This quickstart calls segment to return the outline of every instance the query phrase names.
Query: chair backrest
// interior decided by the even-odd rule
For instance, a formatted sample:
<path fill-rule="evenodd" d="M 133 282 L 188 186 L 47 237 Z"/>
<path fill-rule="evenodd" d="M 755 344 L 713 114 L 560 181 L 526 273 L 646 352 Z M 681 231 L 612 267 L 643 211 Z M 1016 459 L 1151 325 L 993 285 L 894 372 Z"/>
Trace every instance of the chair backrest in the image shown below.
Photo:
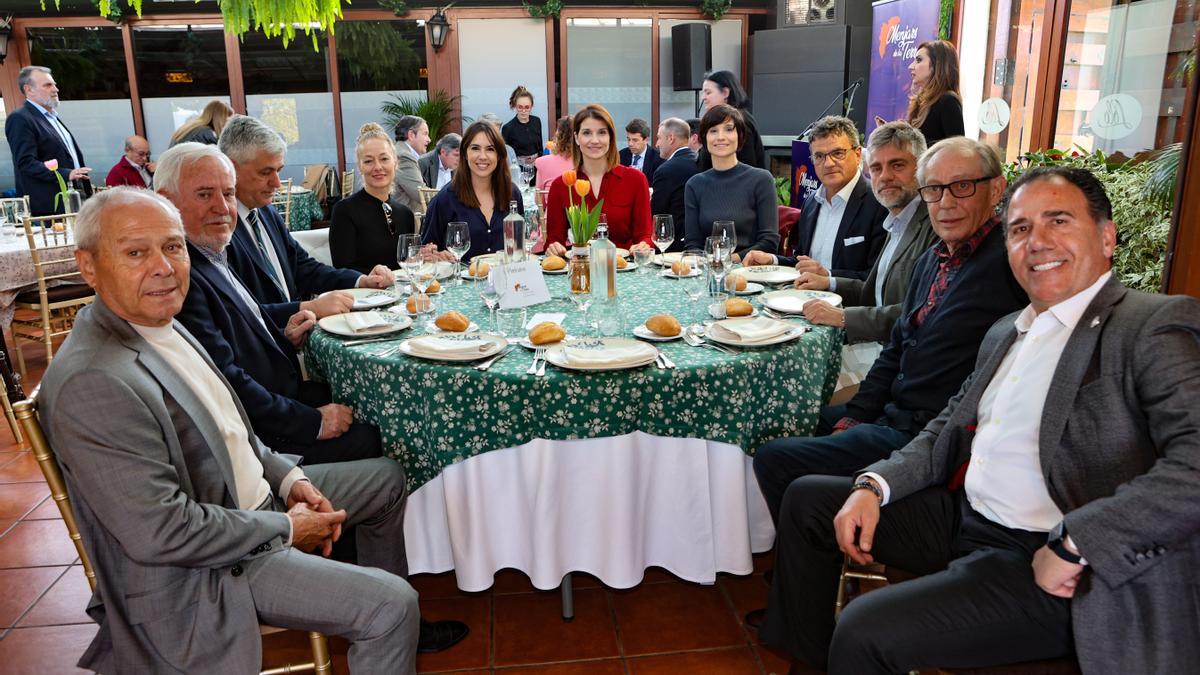
<path fill-rule="evenodd" d="M 29 215 L 29 199 L 26 194 L 25 196 L 10 198 L 0 198 L 0 220 L 3 220 L 16 227 L 20 227 L 22 221 L 24 217 Z M 23 207 L 18 218 L 13 211 L 13 205 L 19 205 Z"/>
<path fill-rule="evenodd" d="M 292 232 L 292 236 L 308 254 L 318 261 L 327 265 L 332 265 L 331 255 L 329 245 L 330 228 L 321 228 L 312 230 Z"/>
<path fill-rule="evenodd" d="M 292 190 L 293 180 L 290 178 L 281 182 L 281 187 L 276 190 L 272 198 L 272 203 L 280 214 L 284 221 L 285 227 L 290 227 L 290 208 L 292 200 Z"/>
<path fill-rule="evenodd" d="M 350 170 L 342 172 L 341 185 L 341 194 L 342 198 L 347 198 L 354 192 L 355 174 L 354 170 Z"/>
<path fill-rule="evenodd" d="M 791 249 L 789 238 L 793 232 L 801 216 L 801 210 L 780 204 L 777 208 L 778 218 L 779 245 L 778 252 L 786 254 Z"/>
<path fill-rule="evenodd" d="M 96 585 L 96 576 L 89 557 L 83 545 L 77 522 L 70 501 L 65 482 L 53 451 L 46 439 L 39 421 L 35 398 L 30 398 L 14 404 L 14 412 L 31 446 L 36 460 L 50 489 L 52 498 L 57 505 L 65 525 L 77 551 L 90 587 L 94 592 Z"/>
<path fill-rule="evenodd" d="M 319 164 L 317 165 L 310 165 L 306 168 L 302 186 L 313 191 L 318 203 L 323 204 L 327 199 L 329 195 L 327 188 L 330 182 L 328 177 L 332 174 L 332 168 L 326 164 Z"/>
<path fill-rule="evenodd" d="M 73 230 L 75 214 L 57 214 L 48 216 L 26 217 L 23 222 L 25 232 L 36 274 L 38 288 L 44 299 L 50 281 L 68 281 L 81 284 L 82 279 L 74 258 L 75 243 Z"/>
<path fill-rule="evenodd" d="M 440 190 L 434 188 L 420 187 L 418 188 L 421 204 L 421 213 L 427 212 L 429 203 Z"/>

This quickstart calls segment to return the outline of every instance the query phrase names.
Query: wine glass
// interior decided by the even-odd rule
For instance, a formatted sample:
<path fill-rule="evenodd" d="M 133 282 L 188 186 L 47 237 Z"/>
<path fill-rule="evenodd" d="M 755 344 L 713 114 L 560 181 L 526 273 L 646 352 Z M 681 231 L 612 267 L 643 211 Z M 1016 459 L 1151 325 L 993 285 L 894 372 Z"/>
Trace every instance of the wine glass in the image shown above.
<path fill-rule="evenodd" d="M 697 249 L 688 249 L 681 255 L 681 261 L 685 262 L 691 269 L 690 276 L 681 279 L 684 292 L 693 304 L 693 318 L 695 318 L 700 297 L 707 293 L 707 280 L 704 270 L 706 263 L 705 253 Z M 698 319 L 688 329 L 697 335 L 704 329 Z"/>
<path fill-rule="evenodd" d="M 405 263 L 413 246 L 419 244 L 419 236 L 415 234 L 402 234 L 398 237 L 396 253 L 397 264 L 402 274 L 395 275 L 395 294 L 398 300 L 404 293 L 404 281 L 408 279 L 408 269 Z"/>
<path fill-rule="evenodd" d="M 501 297 L 506 277 L 502 263 L 492 266 L 488 275 L 473 278 L 476 292 L 489 310 L 493 332 L 497 331 L 495 311 Z"/>
<path fill-rule="evenodd" d="M 718 236 L 728 240 L 732 247 L 736 241 L 736 232 L 734 220 L 718 220 L 713 222 L 712 236 Z"/>
<path fill-rule="evenodd" d="M 718 236 L 712 236 L 706 239 L 706 254 L 708 261 L 710 274 L 715 284 L 714 292 L 722 292 L 724 288 L 724 280 L 730 268 L 732 247 L 730 241 Z"/>
<path fill-rule="evenodd" d="M 534 178 L 535 172 L 535 168 L 532 162 L 529 158 L 522 158 L 520 161 L 520 170 L 519 177 L 522 189 L 527 189 Z"/>
<path fill-rule="evenodd" d="M 533 211 L 527 208 L 525 216 L 525 229 L 523 243 L 526 255 L 526 259 L 530 259 L 533 251 L 541 237 L 541 230 L 537 215 L 535 206 Z"/>
<path fill-rule="evenodd" d="M 467 222 L 462 221 L 453 221 L 448 223 L 445 238 L 445 247 L 455 257 L 455 268 L 454 275 L 457 279 L 456 283 L 462 285 L 462 280 L 460 274 L 462 256 L 470 249 L 471 243 L 470 235 Z"/>
<path fill-rule="evenodd" d="M 425 250 L 421 244 L 417 243 L 410 246 L 409 252 L 404 264 L 415 294 L 425 295 L 434 277 L 435 265 L 432 252 Z M 416 303 L 416 307 L 421 329 L 426 328 L 426 316 L 433 311 L 432 301 L 426 303 Z"/>
<path fill-rule="evenodd" d="M 673 216 L 669 214 L 659 214 L 654 216 L 654 227 L 652 235 L 652 240 L 661 255 L 674 243 L 675 237 L 675 230 L 673 222 Z M 665 257 L 663 260 L 663 273 L 667 272 L 666 271 Z"/>

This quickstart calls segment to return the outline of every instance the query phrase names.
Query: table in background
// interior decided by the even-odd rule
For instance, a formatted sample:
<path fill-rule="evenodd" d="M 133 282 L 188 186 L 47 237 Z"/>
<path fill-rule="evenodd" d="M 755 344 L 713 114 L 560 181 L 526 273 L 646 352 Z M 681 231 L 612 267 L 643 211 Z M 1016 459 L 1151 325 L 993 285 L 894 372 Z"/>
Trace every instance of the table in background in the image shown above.
<path fill-rule="evenodd" d="M 292 189 L 290 209 L 289 230 L 294 231 L 305 231 L 310 229 L 312 221 L 322 219 L 323 211 L 313 191 L 300 186 L 293 186 Z"/>
<path fill-rule="evenodd" d="M 20 236 L 11 236 L 12 228 L 4 227 L 0 229 L 4 234 L 0 236 L 0 330 L 7 331 L 12 321 L 16 296 L 27 288 L 37 284 L 37 276 L 27 238 L 22 230 Z M 75 266 L 64 263 L 61 270 L 55 269 L 53 273 L 64 272 Z M 60 281 L 54 280 L 49 285 L 58 285 Z"/>
<path fill-rule="evenodd" d="M 717 572 L 750 573 L 751 553 L 769 548 L 774 534 L 750 467 L 748 451 L 775 437 L 810 434 L 838 375 L 841 331 L 819 326 L 792 343 L 730 355 L 677 341 L 658 344 L 678 368 L 584 373 L 548 367 L 544 379 L 526 375 L 532 353 L 519 348 L 484 373 L 472 367 L 375 354 L 394 343 L 345 346 L 342 339 L 315 330 L 307 349 L 311 369 L 330 381 L 336 400 L 353 406 L 356 418 L 379 425 L 386 454 L 403 464 L 411 489 L 405 530 L 411 572 L 456 571 L 460 588 L 471 591 L 487 588 L 495 571 L 509 566 L 527 572 L 538 588 L 553 588 L 568 571 L 588 571 L 613 587 L 635 586 L 646 566 L 663 566 L 685 579 L 711 584 Z M 617 277 L 628 330 L 660 311 L 688 319 L 692 307 L 676 280 L 626 271 Z M 487 312 L 469 281 L 434 298 L 437 314 L 454 308 L 488 329 Z M 580 314 L 568 303 L 566 276 L 546 276 L 555 301 L 529 311 L 567 311 L 566 329 L 573 335 L 587 334 Z"/>

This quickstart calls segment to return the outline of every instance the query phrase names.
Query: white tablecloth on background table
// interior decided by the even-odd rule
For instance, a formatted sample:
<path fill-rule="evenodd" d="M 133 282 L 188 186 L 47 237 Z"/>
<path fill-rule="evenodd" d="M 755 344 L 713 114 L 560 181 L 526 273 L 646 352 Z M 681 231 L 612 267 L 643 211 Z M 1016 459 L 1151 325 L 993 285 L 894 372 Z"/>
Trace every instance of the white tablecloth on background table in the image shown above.
<path fill-rule="evenodd" d="M 563 441 L 536 440 L 519 447 L 484 453 L 449 467 L 409 497 L 405 519 L 405 537 L 410 573 L 439 573 L 454 569 L 459 589 L 472 592 L 490 588 L 495 572 L 508 567 L 526 572 L 537 589 L 555 589 L 568 572 L 587 572 L 614 588 L 628 588 L 639 584 L 647 567 L 661 566 L 684 580 L 713 584 L 716 573 L 750 574 L 754 566 L 750 554 L 770 549 L 775 532 L 751 467 L 751 458 L 736 446 L 697 439 L 664 438 L 637 432 L 619 437 Z"/>
<path fill-rule="evenodd" d="M 6 331 L 11 324 L 16 296 L 25 288 L 36 285 L 37 277 L 26 236 L 22 233 L 19 237 L 0 236 L 0 329 Z M 68 270 L 68 264 L 63 262 L 63 268 L 52 270 L 51 273 L 60 273 Z M 55 280 L 49 285 L 58 285 L 61 281 Z"/>

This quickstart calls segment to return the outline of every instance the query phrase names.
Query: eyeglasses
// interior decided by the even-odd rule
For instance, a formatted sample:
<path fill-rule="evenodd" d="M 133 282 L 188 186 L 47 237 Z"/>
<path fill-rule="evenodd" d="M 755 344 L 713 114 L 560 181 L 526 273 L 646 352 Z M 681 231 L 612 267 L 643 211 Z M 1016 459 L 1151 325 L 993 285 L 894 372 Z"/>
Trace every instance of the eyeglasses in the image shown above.
<path fill-rule="evenodd" d="M 382 210 L 383 210 L 389 232 L 392 236 L 396 234 L 395 226 L 393 222 L 393 212 L 392 208 L 388 202 L 381 202 Z"/>
<path fill-rule="evenodd" d="M 516 109 L 517 111 L 526 112 L 531 111 L 533 106 L 518 105 L 517 104 Z"/>
<path fill-rule="evenodd" d="M 812 153 L 812 159 L 815 165 L 822 165 L 826 159 L 832 159 L 836 162 L 841 162 L 846 158 L 851 149 L 847 148 L 840 148 L 827 153 L 823 152 L 818 152 Z"/>
<path fill-rule="evenodd" d="M 979 183 L 991 180 L 995 177 L 980 177 L 982 178 L 960 180 L 949 184 L 933 184 L 919 187 L 918 191 L 923 201 L 927 203 L 935 203 L 940 202 L 947 188 L 955 198 L 967 198 L 975 195 Z"/>

